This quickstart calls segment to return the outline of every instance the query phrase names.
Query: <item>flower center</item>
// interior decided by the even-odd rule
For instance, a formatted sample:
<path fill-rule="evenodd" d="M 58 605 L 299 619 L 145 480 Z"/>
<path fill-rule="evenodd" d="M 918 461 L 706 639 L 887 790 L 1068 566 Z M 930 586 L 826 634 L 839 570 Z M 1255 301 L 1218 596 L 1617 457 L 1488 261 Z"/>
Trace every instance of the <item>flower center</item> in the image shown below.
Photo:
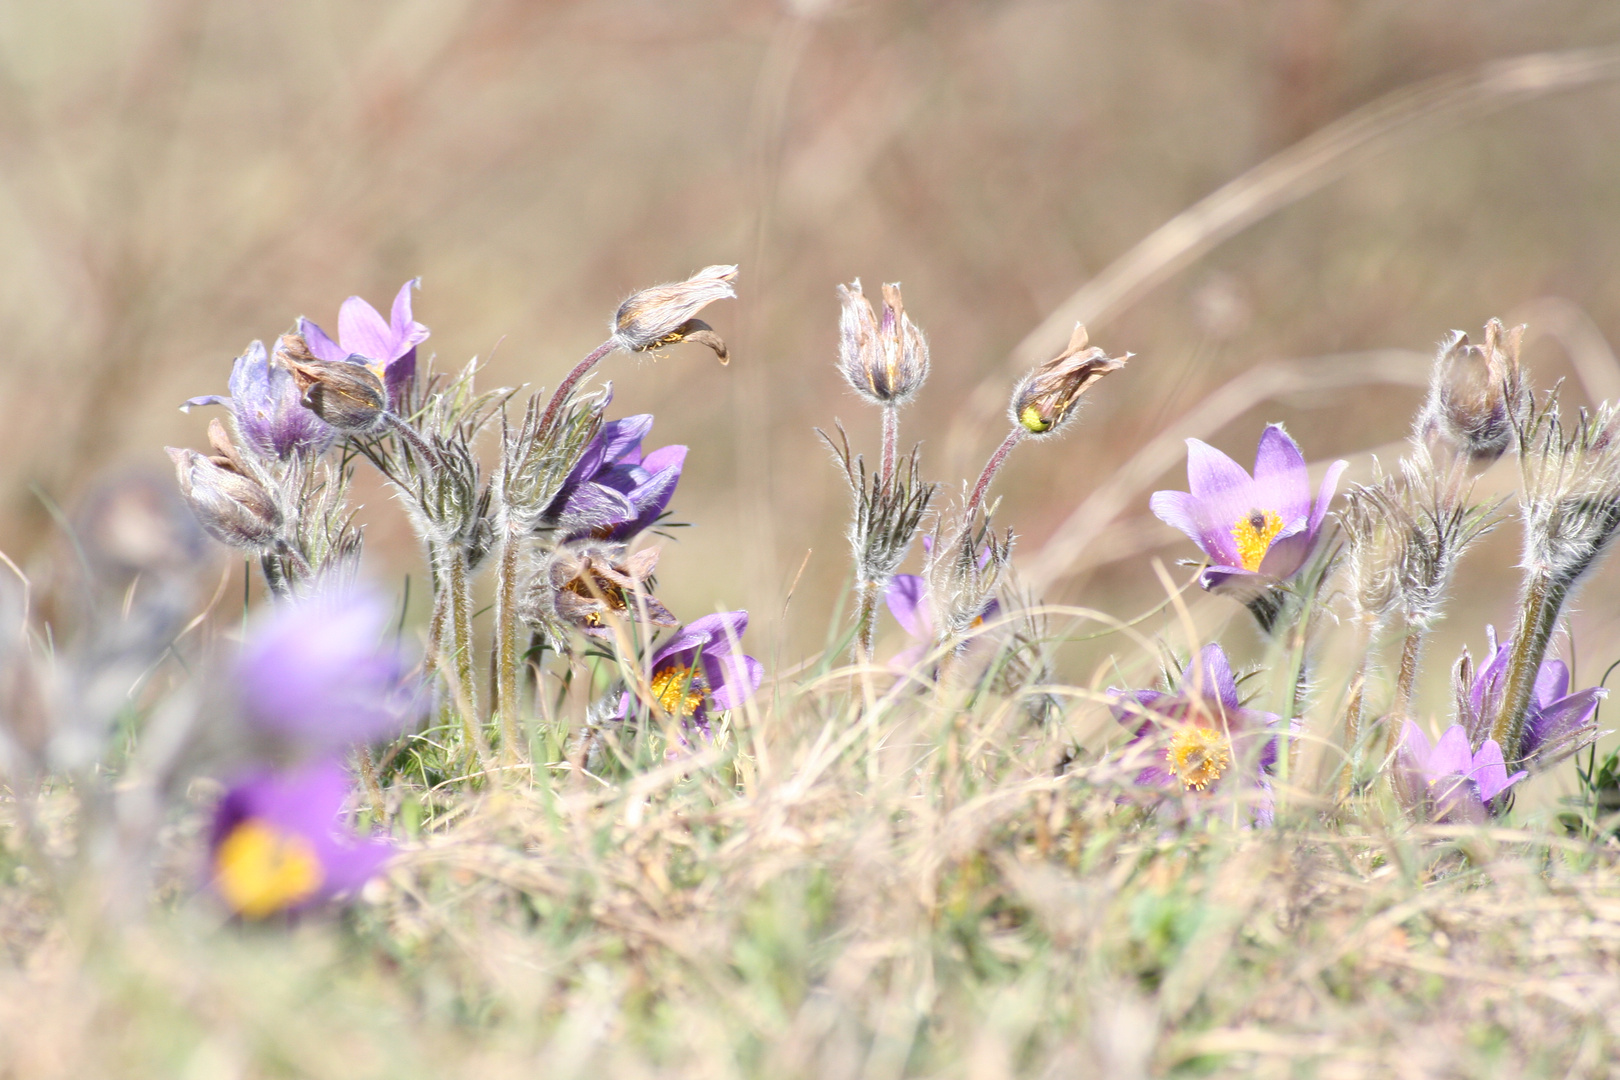
<path fill-rule="evenodd" d="M 262 821 L 249 819 L 236 826 L 220 845 L 216 853 L 217 883 L 220 892 L 231 908 L 249 919 L 260 919 L 309 898 L 320 886 L 325 875 L 313 845 L 305 837 L 282 831 Z"/>
<path fill-rule="evenodd" d="M 694 715 L 703 703 L 703 680 L 693 667 L 675 665 L 657 672 L 652 677 L 650 687 L 654 697 L 665 711 L 678 718 L 684 719 Z"/>
<path fill-rule="evenodd" d="M 1284 523 L 1275 511 L 1252 509 L 1232 526 L 1231 534 L 1236 540 L 1240 564 L 1243 569 L 1250 571 L 1258 570 L 1273 541 L 1283 528 Z"/>
<path fill-rule="evenodd" d="M 1179 779 L 1187 789 L 1202 791 L 1219 778 L 1231 762 L 1230 742 L 1222 731 L 1211 728 L 1189 725 L 1179 729 L 1172 739 L 1167 754 L 1169 771 Z"/>
<path fill-rule="evenodd" d="M 1041 410 L 1034 404 L 1025 406 L 1019 413 L 1019 421 L 1025 428 L 1033 433 L 1039 434 L 1047 431 L 1053 426 L 1053 422 L 1042 414 Z"/>

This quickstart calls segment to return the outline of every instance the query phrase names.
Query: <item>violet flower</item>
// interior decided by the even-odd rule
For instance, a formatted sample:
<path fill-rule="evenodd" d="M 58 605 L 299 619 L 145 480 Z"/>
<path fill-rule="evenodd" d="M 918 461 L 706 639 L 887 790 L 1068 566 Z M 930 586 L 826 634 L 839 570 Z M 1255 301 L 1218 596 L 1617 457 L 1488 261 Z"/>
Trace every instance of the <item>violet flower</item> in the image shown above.
<path fill-rule="evenodd" d="M 1305 461 L 1299 447 L 1280 425 L 1268 425 L 1260 438 L 1253 477 L 1228 456 L 1197 439 L 1187 439 L 1189 492 L 1159 491 L 1150 498 L 1154 514 L 1192 539 L 1213 563 L 1200 574 L 1201 587 L 1211 591 L 1269 584 L 1293 576 L 1311 554 L 1346 462 L 1338 461 L 1329 467 L 1313 506 Z"/>
<path fill-rule="evenodd" d="M 183 412 L 194 406 L 222 405 L 231 411 L 239 437 L 260 454 L 284 460 L 303 450 L 319 456 L 331 443 L 337 433 L 302 403 L 302 395 L 290 370 L 278 364 L 272 364 L 262 341 L 254 340 L 244 354 L 235 359 L 229 381 L 230 396 L 206 395 L 190 399 L 181 406 Z"/>
<path fill-rule="evenodd" d="M 1538 772 L 1574 753 L 1596 737 L 1595 713 L 1608 692 L 1599 686 L 1570 693 L 1570 672 L 1565 662 L 1555 659 L 1541 663 L 1533 686 L 1520 741 L 1520 759 L 1517 763 Z M 1490 734 L 1501 712 L 1513 645 L 1512 638 L 1498 644 L 1494 627 L 1486 626 L 1488 656 L 1475 672 L 1465 648 L 1456 673 L 1457 716 L 1472 746 Z"/>
<path fill-rule="evenodd" d="M 322 755 L 353 744 L 398 733 L 418 703 L 405 678 L 406 663 L 388 636 L 392 613 L 380 597 L 367 593 L 322 594 L 277 606 L 249 632 L 236 665 L 235 680 L 242 711 L 256 734 L 293 745 L 306 754 Z"/>
<path fill-rule="evenodd" d="M 721 713 L 738 707 L 751 698 L 763 679 L 763 666 L 758 660 L 735 649 L 734 642 L 739 642 L 749 619 L 746 611 L 711 614 L 696 620 L 674 634 L 652 655 L 649 682 L 650 692 L 662 710 L 679 722 L 683 729 L 695 729 L 707 738 L 710 734 L 708 718 L 711 709 Z M 633 700 L 628 692 L 621 699 L 619 716 L 627 716 Z"/>
<path fill-rule="evenodd" d="M 1398 796 L 1413 814 L 1438 823 L 1481 823 L 1494 813 L 1490 804 L 1503 792 L 1529 775 L 1522 770 L 1508 776 L 1499 744 L 1487 738 L 1478 751 L 1471 751 L 1468 735 L 1462 725 L 1450 725 L 1433 747 L 1417 724 L 1408 719 L 1404 725 L 1391 776 Z"/>
<path fill-rule="evenodd" d="M 897 574 L 891 580 L 885 593 L 885 601 L 892 615 L 912 640 L 911 644 L 893 657 L 888 664 L 889 670 L 902 674 L 912 672 L 939 644 L 939 629 L 935 620 L 926 579 L 915 574 Z M 986 604 L 972 624 L 975 630 L 996 617 L 1000 609 L 999 602 L 992 598 Z M 975 636 L 968 644 L 969 650 L 981 639 Z"/>
<path fill-rule="evenodd" d="M 640 444 L 652 427 L 654 416 L 641 414 L 607 422 L 588 446 L 541 517 L 543 523 L 564 533 L 566 538 L 589 536 L 604 540 L 626 541 L 656 522 L 670 502 L 683 469 L 687 448 L 680 445 L 665 446 L 644 455 Z"/>
<path fill-rule="evenodd" d="M 400 408 L 416 372 L 416 346 L 430 336 L 429 328 L 413 320 L 411 291 L 421 283 L 419 277 L 405 283 L 396 295 L 388 321 L 362 297 L 352 295 L 341 306 L 338 318 L 338 341 L 334 342 L 318 325 L 301 316 L 298 322 L 300 331 L 316 358 L 330 362 L 361 362 L 384 382 L 392 408 Z"/>
<path fill-rule="evenodd" d="M 342 893 L 352 892 L 375 875 L 392 853 L 391 843 L 380 837 L 362 839 L 351 834 L 341 817 L 351 786 L 346 772 L 338 762 L 325 760 L 293 773 L 280 775 L 264 771 L 249 774 L 231 787 L 216 809 L 210 833 L 209 858 L 213 888 L 234 913 L 251 920 L 303 909 Z"/>
<path fill-rule="evenodd" d="M 1114 719 L 1135 729 L 1129 744 L 1151 752 L 1150 763 L 1137 773 L 1134 783 L 1191 798 L 1210 796 L 1234 783 L 1253 789 L 1255 818 L 1269 824 L 1272 814 L 1269 775 L 1278 758 L 1277 714 L 1242 707 L 1228 658 L 1218 644 L 1207 644 L 1183 672 L 1174 692 L 1109 689 Z"/>

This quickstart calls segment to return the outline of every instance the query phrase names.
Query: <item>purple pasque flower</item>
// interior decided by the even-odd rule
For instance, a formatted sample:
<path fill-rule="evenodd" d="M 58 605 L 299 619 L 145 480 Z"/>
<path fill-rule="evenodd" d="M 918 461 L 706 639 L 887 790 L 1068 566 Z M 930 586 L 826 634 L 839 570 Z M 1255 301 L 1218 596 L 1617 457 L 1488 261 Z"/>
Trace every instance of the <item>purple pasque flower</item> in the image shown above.
<path fill-rule="evenodd" d="M 1182 673 L 1174 692 L 1109 689 L 1114 719 L 1135 730 L 1130 744 L 1149 754 L 1149 763 L 1136 774 L 1135 784 L 1189 797 L 1208 797 L 1234 782 L 1257 790 L 1254 816 L 1264 824 L 1272 818 L 1268 776 L 1278 757 L 1277 714 L 1242 707 L 1228 658 L 1218 644 L 1207 644 Z"/>
<path fill-rule="evenodd" d="M 749 621 L 746 610 L 703 616 L 678 631 L 652 655 L 649 677 L 649 692 L 662 710 L 686 728 L 695 728 L 705 736 L 710 734 L 708 719 L 710 710 L 722 712 L 737 708 L 753 696 L 763 678 L 763 664 L 736 648 Z M 621 699 L 620 716 L 628 715 L 633 697 L 627 692 Z"/>
<path fill-rule="evenodd" d="M 1468 734 L 1460 724 L 1450 725 L 1433 747 L 1417 724 L 1408 719 L 1404 725 L 1391 776 L 1398 796 L 1411 812 L 1435 823 L 1481 823 L 1494 813 L 1490 804 L 1504 791 L 1529 775 L 1522 770 L 1508 776 L 1499 744 L 1487 738 L 1476 752 L 1471 750 Z"/>
<path fill-rule="evenodd" d="M 653 524 L 666 509 L 680 478 L 688 448 L 674 444 L 643 454 L 641 444 L 655 422 L 652 414 L 641 414 L 605 423 L 588 446 L 541 517 L 542 522 L 572 538 L 588 536 L 611 541 L 626 541 Z"/>
<path fill-rule="evenodd" d="M 1283 580 L 1297 572 L 1311 553 L 1347 461 L 1337 461 L 1329 467 L 1313 505 L 1305 460 L 1298 445 L 1279 424 L 1268 425 L 1260 438 L 1253 477 L 1232 459 L 1198 439 L 1187 439 L 1189 492 L 1163 491 L 1154 493 L 1149 503 L 1154 514 L 1192 539 L 1212 562 L 1200 575 L 1201 587 L 1212 591 Z"/>
<path fill-rule="evenodd" d="M 926 579 L 915 574 L 897 574 L 890 581 L 883 598 L 891 613 L 912 640 L 911 644 L 893 657 L 888 664 L 890 670 L 899 673 L 911 672 L 938 646 L 940 629 L 935 622 Z M 973 626 L 976 630 L 999 615 L 999 602 L 992 597 L 974 620 Z M 980 639 L 976 637 L 968 645 L 969 649 Z M 981 565 L 989 558 L 987 551 Z"/>
<path fill-rule="evenodd" d="M 364 742 L 398 733 L 420 702 L 406 679 L 407 666 L 396 644 L 388 637 L 392 613 L 379 595 L 344 589 L 278 604 L 250 630 L 235 666 L 235 684 L 242 713 L 255 734 L 275 742 L 289 744 L 306 755 L 320 756 L 357 742 Z"/>
<path fill-rule="evenodd" d="M 329 758 L 290 773 L 252 772 L 231 786 L 215 810 L 209 841 L 210 877 L 214 890 L 234 913 L 254 921 L 281 912 L 296 911 L 360 887 L 379 871 L 394 849 L 384 837 L 357 838 L 341 818 L 351 785 L 344 767 Z"/>
<path fill-rule="evenodd" d="M 180 407 L 184 412 L 194 406 L 222 405 L 231 411 L 239 437 L 260 454 L 285 460 L 297 452 L 307 450 L 317 455 L 323 452 L 335 438 L 335 431 L 305 406 L 291 371 L 282 365 L 272 364 L 262 341 L 254 340 L 244 354 L 235 359 L 229 381 L 230 396 L 209 395 L 191 398 Z"/>
<path fill-rule="evenodd" d="M 373 306 L 359 296 L 350 296 L 341 306 L 338 318 L 338 341 L 334 342 L 318 325 L 301 316 L 298 322 L 300 332 L 317 358 L 330 362 L 354 361 L 364 363 L 385 385 L 391 405 L 397 408 L 402 401 L 416 372 L 416 347 L 430 336 L 429 328 L 413 320 L 411 292 L 421 283 L 418 277 L 403 284 L 393 303 L 390 319 L 386 320 Z"/>
<path fill-rule="evenodd" d="M 1570 672 L 1563 660 L 1543 660 L 1534 683 L 1521 738 L 1519 763 L 1539 772 L 1584 747 L 1596 736 L 1595 714 L 1608 692 L 1600 686 L 1570 693 Z M 1489 736 L 1500 714 L 1513 645 L 1512 638 L 1498 644 L 1494 627 L 1486 626 L 1487 656 L 1476 672 L 1465 648 L 1456 670 L 1455 684 L 1458 720 L 1472 746 Z"/>

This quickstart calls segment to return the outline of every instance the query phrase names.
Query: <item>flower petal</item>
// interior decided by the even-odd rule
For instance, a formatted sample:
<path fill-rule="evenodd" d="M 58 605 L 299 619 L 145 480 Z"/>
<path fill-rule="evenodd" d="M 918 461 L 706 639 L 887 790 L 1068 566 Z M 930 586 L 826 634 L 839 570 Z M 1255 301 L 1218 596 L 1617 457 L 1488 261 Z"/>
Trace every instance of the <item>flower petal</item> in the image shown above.
<path fill-rule="evenodd" d="M 927 597 L 926 583 L 922 577 L 912 574 L 897 574 L 891 580 L 885 594 L 885 602 L 898 623 L 913 638 L 929 645 L 933 639 L 933 629 Z"/>
<path fill-rule="evenodd" d="M 1198 694 L 1207 702 L 1217 704 L 1228 714 L 1237 710 L 1239 705 L 1237 689 L 1228 659 L 1219 644 L 1211 643 L 1201 649 L 1195 665 L 1191 663 L 1183 674 L 1183 685 L 1187 687 L 1189 692 Z"/>
<path fill-rule="evenodd" d="M 298 319 L 299 334 L 303 336 L 311 351 L 319 359 L 329 362 L 344 362 L 350 353 L 331 339 L 321 327 L 304 317 Z"/>
<path fill-rule="evenodd" d="M 1279 424 L 1269 424 L 1263 432 L 1258 445 L 1254 471 L 1254 498 L 1259 509 L 1274 511 L 1285 524 L 1297 522 L 1303 527 L 1311 512 L 1309 481 L 1306 463 L 1298 445 Z"/>
<path fill-rule="evenodd" d="M 1425 769 L 1430 778 L 1451 774 L 1467 775 L 1471 771 L 1473 758 L 1463 727 L 1454 724 L 1447 728 L 1428 757 Z"/>
<path fill-rule="evenodd" d="M 351 296 L 341 305 L 338 322 L 340 343 L 347 352 L 360 355 L 379 368 L 387 364 L 393 357 L 393 336 L 389 325 L 370 303 L 358 296 Z"/>

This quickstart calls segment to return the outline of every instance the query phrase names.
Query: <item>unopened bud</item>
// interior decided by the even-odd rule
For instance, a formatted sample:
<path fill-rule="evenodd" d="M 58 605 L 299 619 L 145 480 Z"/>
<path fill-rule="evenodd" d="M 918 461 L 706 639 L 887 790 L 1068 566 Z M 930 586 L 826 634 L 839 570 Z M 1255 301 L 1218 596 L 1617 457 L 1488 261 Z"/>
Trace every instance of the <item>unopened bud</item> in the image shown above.
<path fill-rule="evenodd" d="M 295 335 L 284 335 L 278 346 L 277 355 L 291 369 L 302 396 L 302 404 L 333 428 L 348 434 L 366 434 L 376 429 L 382 421 L 387 405 L 387 393 L 383 383 L 364 363 L 345 361 L 337 362 L 322 360 L 308 354 L 307 345 L 301 352 L 296 348 L 304 342 Z"/>
<path fill-rule="evenodd" d="M 283 523 L 282 516 L 270 495 L 260 483 L 239 471 L 226 456 L 211 458 L 193 450 L 168 447 L 167 451 L 176 466 L 178 482 L 182 493 L 200 523 L 209 534 L 229 546 L 251 551 L 263 551 L 275 546 Z"/>
<path fill-rule="evenodd" d="M 723 364 L 729 360 L 725 343 L 709 325 L 693 317 L 703 308 L 716 300 L 735 297 L 732 283 L 738 273 L 736 265 L 715 265 L 703 269 L 686 281 L 655 286 L 636 292 L 619 307 L 614 320 L 614 339 L 620 347 L 634 353 L 684 341 L 705 345 L 714 351 Z"/>
<path fill-rule="evenodd" d="M 928 346 L 922 333 L 905 313 L 898 284 L 883 285 L 884 311 L 880 325 L 857 279 L 851 285 L 838 287 L 842 305 L 840 320 L 840 367 L 847 381 L 861 395 L 876 404 L 898 406 L 909 400 L 921 386 L 928 372 Z"/>
<path fill-rule="evenodd" d="M 1110 359 L 1100 348 L 1087 348 L 1088 336 L 1083 325 L 1077 324 L 1068 347 L 1058 356 L 1038 366 L 1019 383 L 1012 396 L 1010 411 L 1013 422 L 1030 434 L 1039 436 L 1053 433 L 1068 420 L 1078 399 L 1100 378 L 1123 367 L 1132 354 Z"/>
<path fill-rule="evenodd" d="M 1525 402 L 1519 355 L 1524 325 L 1508 330 L 1494 318 L 1486 324 L 1484 345 L 1471 345 L 1466 334 L 1456 330 L 1442 344 L 1437 355 L 1429 397 L 1418 418 L 1418 436 L 1436 450 L 1439 443 L 1484 465 L 1499 458 L 1513 442 L 1513 421 Z"/>

